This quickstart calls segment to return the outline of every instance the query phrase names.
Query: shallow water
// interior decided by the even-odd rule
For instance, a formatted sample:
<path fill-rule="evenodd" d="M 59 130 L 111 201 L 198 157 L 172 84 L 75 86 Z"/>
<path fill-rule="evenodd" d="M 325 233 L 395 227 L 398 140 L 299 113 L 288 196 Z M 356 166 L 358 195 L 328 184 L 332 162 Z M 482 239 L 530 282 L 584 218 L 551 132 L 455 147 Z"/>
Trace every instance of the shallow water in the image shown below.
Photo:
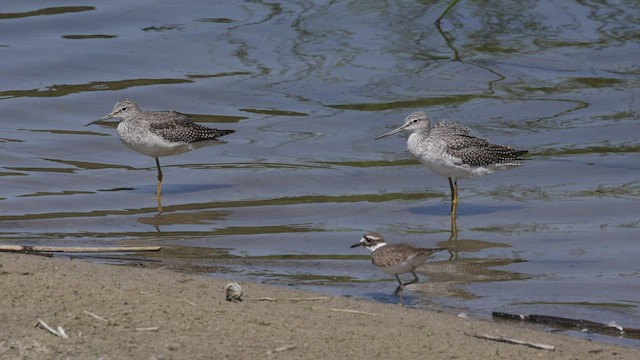
<path fill-rule="evenodd" d="M 495 311 L 565 316 L 640 328 L 640 204 L 639 154 L 640 8 L 635 1 L 565 1 L 459 2 L 436 28 L 435 22 L 447 2 L 205 2 L 117 1 L 83 6 L 75 2 L 37 2 L 7 1 L 0 15 L 0 93 L 2 161 L 0 165 L 0 242 L 7 244 L 81 245 L 146 244 L 164 246 L 160 253 L 94 257 L 106 261 L 129 261 L 219 275 L 243 281 L 249 280 L 393 302 L 394 279 L 373 268 L 364 249 L 349 249 L 367 231 L 379 231 L 391 242 L 407 241 L 424 246 L 449 246 L 455 258 L 441 252 L 422 270 L 430 279 L 410 288 L 406 299 L 412 306 L 444 308 L 485 318 Z M 473 133 L 495 142 L 531 150 L 524 167 L 459 183 L 458 240 L 449 241 L 449 188 L 446 180 L 418 164 L 406 150 L 406 134 L 373 141 L 373 137 L 401 124 L 408 112 L 426 110 L 436 119 L 449 118 L 473 128 Z M 119 142 L 112 121 L 84 128 L 85 124 L 110 112 L 115 101 L 131 97 L 145 110 L 179 110 L 208 125 L 237 131 L 223 144 L 160 160 L 164 169 L 163 213 L 156 211 L 154 160 L 130 151 Z M 636 347 L 639 341 L 572 333 Z"/>

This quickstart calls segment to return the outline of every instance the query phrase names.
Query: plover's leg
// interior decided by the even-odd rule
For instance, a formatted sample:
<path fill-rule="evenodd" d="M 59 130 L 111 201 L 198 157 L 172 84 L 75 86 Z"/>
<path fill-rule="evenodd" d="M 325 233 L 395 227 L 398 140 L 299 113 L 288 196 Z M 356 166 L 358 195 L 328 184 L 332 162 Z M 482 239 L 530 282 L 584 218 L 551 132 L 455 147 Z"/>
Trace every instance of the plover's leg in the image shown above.
<path fill-rule="evenodd" d="M 403 305 L 403 291 L 404 285 L 397 274 L 395 276 L 399 284 L 395 291 L 394 290 L 394 295 L 399 295 L 400 300 L 399 304 L 402 305 Z"/>
<path fill-rule="evenodd" d="M 404 283 L 403 286 L 404 286 L 415 283 L 419 282 L 419 279 L 415 273 L 416 272 L 411 272 L 411 273 L 414 277 L 415 278 L 411 281 Z"/>

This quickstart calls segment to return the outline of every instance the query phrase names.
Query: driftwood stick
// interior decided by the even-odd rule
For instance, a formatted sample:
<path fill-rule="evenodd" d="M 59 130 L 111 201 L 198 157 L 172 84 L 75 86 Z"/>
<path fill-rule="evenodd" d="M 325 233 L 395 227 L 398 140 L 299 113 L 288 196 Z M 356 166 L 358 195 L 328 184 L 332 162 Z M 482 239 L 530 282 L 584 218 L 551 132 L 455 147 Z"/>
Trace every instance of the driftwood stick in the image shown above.
<path fill-rule="evenodd" d="M 162 248 L 158 246 L 130 246 L 132 247 L 125 246 L 103 247 L 70 247 L 48 246 L 32 246 L 10 245 L 0 245 L 0 252 L 23 252 L 27 253 L 34 252 L 36 253 L 41 252 L 54 252 L 77 253 L 95 253 L 118 252 L 130 252 L 153 251 L 157 251 Z"/>
<path fill-rule="evenodd" d="M 552 316 L 540 315 L 522 315 L 499 312 L 493 312 L 492 317 L 510 320 L 523 321 L 570 329 L 574 329 L 597 332 L 599 333 L 613 335 L 623 335 L 627 337 L 640 338 L 640 329 L 634 328 L 624 328 L 616 323 L 604 324 L 582 319 L 575 319 Z"/>
<path fill-rule="evenodd" d="M 516 339 L 499 336 L 485 335 L 471 335 L 476 338 L 506 343 L 526 346 L 538 349 L 553 351 L 555 350 L 555 346 L 549 345 L 530 342 Z"/>

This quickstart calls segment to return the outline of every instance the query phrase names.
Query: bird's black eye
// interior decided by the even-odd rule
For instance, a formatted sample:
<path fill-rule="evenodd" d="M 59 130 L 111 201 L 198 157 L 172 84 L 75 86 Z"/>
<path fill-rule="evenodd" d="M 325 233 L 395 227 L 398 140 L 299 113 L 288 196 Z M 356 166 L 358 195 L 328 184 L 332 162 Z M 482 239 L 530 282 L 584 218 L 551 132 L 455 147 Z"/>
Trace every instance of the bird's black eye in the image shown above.
<path fill-rule="evenodd" d="M 126 111 L 127 109 L 127 107 L 123 107 L 122 106 L 121 111 Z"/>
<path fill-rule="evenodd" d="M 418 122 L 418 119 L 415 119 L 411 122 L 416 123 Z"/>

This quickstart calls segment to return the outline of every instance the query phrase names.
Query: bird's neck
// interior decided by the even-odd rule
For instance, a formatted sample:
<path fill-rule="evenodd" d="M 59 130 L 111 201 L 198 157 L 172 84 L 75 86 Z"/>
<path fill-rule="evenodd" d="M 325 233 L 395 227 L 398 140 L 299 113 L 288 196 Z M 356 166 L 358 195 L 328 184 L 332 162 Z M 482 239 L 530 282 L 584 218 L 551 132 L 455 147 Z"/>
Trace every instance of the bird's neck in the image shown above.
<path fill-rule="evenodd" d="M 407 148 L 413 155 L 417 157 L 421 154 L 424 149 L 424 143 L 426 143 L 430 133 L 430 128 L 426 128 L 415 132 L 410 135 L 407 141 Z"/>
<path fill-rule="evenodd" d="M 370 253 L 374 253 L 374 252 L 382 247 L 388 245 L 384 242 L 382 242 L 370 247 L 369 246 L 369 250 L 372 252 Z"/>

